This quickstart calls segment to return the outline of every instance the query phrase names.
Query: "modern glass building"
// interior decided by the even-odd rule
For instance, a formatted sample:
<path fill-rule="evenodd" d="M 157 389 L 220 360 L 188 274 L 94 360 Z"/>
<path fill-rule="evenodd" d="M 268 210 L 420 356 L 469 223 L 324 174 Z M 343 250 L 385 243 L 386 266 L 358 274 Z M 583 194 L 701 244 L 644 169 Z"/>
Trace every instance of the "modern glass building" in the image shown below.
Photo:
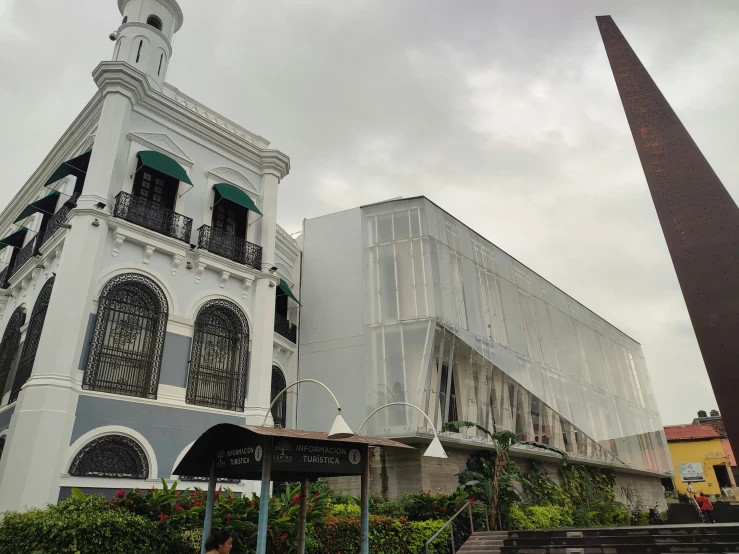
<path fill-rule="evenodd" d="M 305 221 L 299 378 L 314 378 L 327 382 L 341 400 L 347 421 L 355 430 L 373 409 L 391 401 L 409 402 L 422 408 L 440 430 L 444 421 L 469 420 L 491 429 L 514 431 L 521 439 L 538 441 L 565 450 L 573 460 L 659 475 L 672 469 L 664 433 L 641 345 L 424 197 L 388 201 Z M 431 429 L 419 413 L 401 407 L 381 411 L 369 421 L 367 433 L 417 441 L 428 438 Z M 298 427 L 306 429 L 328 429 L 334 413 L 318 392 L 309 395 L 300 393 L 298 407 Z M 441 439 L 453 448 L 484 447 L 485 436 L 472 428 L 447 434 Z"/>

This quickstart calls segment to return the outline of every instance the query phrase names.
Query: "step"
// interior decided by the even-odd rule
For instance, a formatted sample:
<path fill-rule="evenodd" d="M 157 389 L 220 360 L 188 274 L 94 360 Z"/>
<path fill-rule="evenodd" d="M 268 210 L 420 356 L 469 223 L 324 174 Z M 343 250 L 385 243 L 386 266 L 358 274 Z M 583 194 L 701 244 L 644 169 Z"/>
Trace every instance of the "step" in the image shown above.
<path fill-rule="evenodd" d="M 567 546 L 545 546 L 532 548 L 528 547 L 506 546 L 500 549 L 500 554 L 663 554 L 703 552 L 707 553 L 726 552 L 739 553 L 739 543 L 727 543 L 713 542 L 699 545 L 667 545 L 645 544 L 626 544 L 614 546 L 591 546 L 582 548 Z"/>
<path fill-rule="evenodd" d="M 636 543 L 665 545 L 702 544 L 716 542 L 739 544 L 739 534 L 710 535 L 706 534 L 684 535 L 646 535 L 637 537 L 631 536 L 587 536 L 579 538 L 553 537 L 540 537 L 510 538 L 504 541 L 506 546 L 547 546 L 570 545 L 575 546 L 632 544 Z"/>

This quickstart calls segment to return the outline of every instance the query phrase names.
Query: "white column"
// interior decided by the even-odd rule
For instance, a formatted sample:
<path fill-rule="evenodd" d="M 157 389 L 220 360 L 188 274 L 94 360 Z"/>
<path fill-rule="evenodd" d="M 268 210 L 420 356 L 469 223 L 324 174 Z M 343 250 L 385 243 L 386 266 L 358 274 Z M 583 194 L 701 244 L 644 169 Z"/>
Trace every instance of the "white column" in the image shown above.
<path fill-rule="evenodd" d="M 11 420 L 9 440 L 5 447 L 0 472 L 0 512 L 57 503 L 59 479 L 69 461 L 67 457 L 78 398 L 73 382 L 89 317 L 89 299 L 93 293 L 108 230 L 102 211 L 93 207 L 97 201 L 107 201 L 115 168 L 123 163 L 118 156 L 124 149 L 133 100 L 118 89 L 105 96 L 96 139 L 85 182 L 85 189 L 76 209 L 70 213 L 70 228 L 66 236 L 32 374 L 21 392 Z M 100 226 L 91 225 L 96 218 Z"/>
<path fill-rule="evenodd" d="M 249 384 L 247 404 L 258 420 L 257 424 L 261 423 L 264 414 L 270 403 L 271 371 L 273 354 L 276 287 L 269 286 L 273 280 L 262 278 L 256 280 L 253 286 L 254 292 L 254 323 L 252 331 L 252 345 L 249 374 Z M 267 271 L 274 265 L 275 254 L 277 198 L 279 176 L 267 172 L 262 179 L 263 199 L 260 241 L 262 248 L 262 270 Z"/>

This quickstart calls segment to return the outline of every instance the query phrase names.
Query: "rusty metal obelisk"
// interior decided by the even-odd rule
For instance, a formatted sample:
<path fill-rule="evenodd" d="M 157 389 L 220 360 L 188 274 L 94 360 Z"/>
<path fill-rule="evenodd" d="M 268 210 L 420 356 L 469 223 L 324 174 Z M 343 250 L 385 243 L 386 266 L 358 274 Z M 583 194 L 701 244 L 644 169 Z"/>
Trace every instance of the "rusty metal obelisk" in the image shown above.
<path fill-rule="evenodd" d="M 739 209 L 610 16 L 596 18 L 636 147 L 712 385 L 734 453 L 739 451 Z"/>

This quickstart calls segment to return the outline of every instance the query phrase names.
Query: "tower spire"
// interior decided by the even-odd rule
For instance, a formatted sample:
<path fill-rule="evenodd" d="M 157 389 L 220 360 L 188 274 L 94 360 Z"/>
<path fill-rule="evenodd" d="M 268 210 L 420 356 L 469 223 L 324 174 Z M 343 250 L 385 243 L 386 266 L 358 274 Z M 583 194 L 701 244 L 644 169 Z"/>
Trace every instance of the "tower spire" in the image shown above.
<path fill-rule="evenodd" d="M 739 451 L 739 404 L 735 399 L 739 384 L 739 209 L 711 167 L 610 16 L 596 18 L 636 147 L 712 385 L 734 452 Z"/>
<path fill-rule="evenodd" d="M 119 28 L 110 38 L 116 41 L 112 61 L 123 61 L 132 65 L 150 77 L 161 86 L 165 82 L 166 74 L 172 54 L 172 40 L 175 34 L 182 26 L 184 17 L 181 9 L 176 0 L 118 0 L 118 6 L 123 19 Z"/>

